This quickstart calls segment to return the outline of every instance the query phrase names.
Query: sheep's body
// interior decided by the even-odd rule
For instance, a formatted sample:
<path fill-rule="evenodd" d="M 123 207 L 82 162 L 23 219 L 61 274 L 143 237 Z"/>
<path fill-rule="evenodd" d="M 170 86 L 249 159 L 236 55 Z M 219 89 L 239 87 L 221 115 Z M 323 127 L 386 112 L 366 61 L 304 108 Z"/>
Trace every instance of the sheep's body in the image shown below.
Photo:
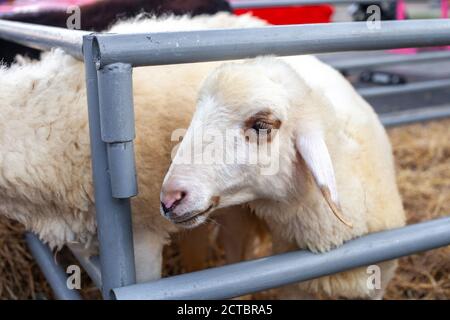
<path fill-rule="evenodd" d="M 337 219 L 330 219 L 329 208 L 311 179 L 310 186 L 303 190 L 299 200 L 294 200 L 288 204 L 275 204 L 265 201 L 250 203 L 256 213 L 268 219 L 273 235 L 277 237 L 275 250 L 279 252 L 300 248 L 320 252 L 328 251 L 346 241 L 367 233 L 403 226 L 406 222 L 400 196 L 396 185 L 393 158 L 390 143 L 385 130 L 371 107 L 357 94 L 352 86 L 335 70 L 312 56 L 285 57 L 285 59 L 314 91 L 326 99 L 326 103 L 318 102 L 325 122 L 325 138 L 333 163 L 341 206 L 345 216 L 353 223 L 353 228 L 349 228 Z M 335 297 L 360 298 L 381 297 L 383 290 L 372 290 L 367 284 L 369 274 L 365 267 L 299 284 L 306 293 Z M 380 264 L 383 289 L 395 273 L 396 261 L 391 261 Z M 299 293 L 293 290 L 294 295 Z"/>
<path fill-rule="evenodd" d="M 75 60 L 61 51 L 57 50 L 43 55 L 41 61 L 33 62 L 22 59 L 10 68 L 0 68 L 0 115 L 2 123 L 0 134 L 0 192 L 0 214 L 21 222 L 27 229 L 35 232 L 52 247 L 59 247 L 73 241 L 85 243 L 96 234 L 88 130 L 86 93 L 83 63 Z M 194 109 L 198 89 L 202 80 L 217 63 L 205 63 L 148 67 L 134 69 L 133 76 L 134 103 L 137 134 L 135 144 L 139 189 L 139 194 L 132 202 L 134 230 L 147 232 L 148 236 L 139 236 L 157 251 L 167 242 L 169 233 L 178 230 L 175 226 L 160 216 L 159 209 L 159 189 L 166 170 L 170 163 L 172 148 L 171 135 L 174 130 L 188 127 Z M 263 25 L 262 21 L 246 16 L 238 17 L 223 13 L 212 16 L 155 18 L 122 22 L 113 27 L 112 31 L 124 33 L 133 32 L 168 31 L 225 27 L 239 27 Z"/>

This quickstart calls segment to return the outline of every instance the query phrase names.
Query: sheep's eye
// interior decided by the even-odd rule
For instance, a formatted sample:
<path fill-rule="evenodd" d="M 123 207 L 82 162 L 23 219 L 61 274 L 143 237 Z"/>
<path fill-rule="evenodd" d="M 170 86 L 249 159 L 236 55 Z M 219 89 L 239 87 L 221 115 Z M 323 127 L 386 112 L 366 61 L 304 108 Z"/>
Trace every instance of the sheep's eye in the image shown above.
<path fill-rule="evenodd" d="M 252 129 L 253 129 L 258 132 L 261 130 L 267 130 L 265 131 L 269 134 L 270 133 L 272 128 L 273 128 L 273 124 L 267 122 L 261 121 L 257 121 L 253 124 Z"/>
<path fill-rule="evenodd" d="M 281 125 L 281 121 L 274 116 L 270 111 L 260 111 L 247 119 L 244 123 L 244 129 L 245 137 L 248 142 L 255 141 L 252 137 L 256 137 L 256 143 L 259 144 L 261 139 L 265 139 L 270 143 L 277 129 L 279 129 Z"/>

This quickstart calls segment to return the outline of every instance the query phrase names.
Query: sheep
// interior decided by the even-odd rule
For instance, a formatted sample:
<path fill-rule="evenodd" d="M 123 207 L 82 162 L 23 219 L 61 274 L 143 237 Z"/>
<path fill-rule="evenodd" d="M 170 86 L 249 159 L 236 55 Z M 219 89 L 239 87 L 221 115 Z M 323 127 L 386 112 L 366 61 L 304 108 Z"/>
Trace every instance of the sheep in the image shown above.
<path fill-rule="evenodd" d="M 405 218 L 401 200 L 396 184 L 392 151 L 386 132 L 371 107 L 338 72 L 311 56 L 300 56 L 281 58 L 268 56 L 237 62 L 225 63 L 213 71 L 204 82 L 200 90 L 192 122 L 177 150 L 161 188 L 161 214 L 178 226 L 193 228 L 203 223 L 214 210 L 234 205 L 248 205 L 257 215 L 266 221 L 272 233 L 274 252 L 279 253 L 297 249 L 305 249 L 318 253 L 325 252 L 341 245 L 345 242 L 368 233 L 403 226 Z M 372 288 L 367 285 L 368 275 L 364 267 L 308 281 L 285 288 L 280 294 L 286 297 L 366 298 L 377 299 L 382 297 L 387 284 L 393 276 L 396 268 L 396 260 L 379 263 L 381 270 L 381 288 Z M 225 156 L 233 155 L 233 162 L 213 156 L 218 154 Z"/>
<path fill-rule="evenodd" d="M 2 125 L 0 131 L 0 214 L 20 222 L 29 230 L 35 233 L 52 248 L 59 248 L 68 243 L 78 243 L 88 246 L 96 236 L 96 227 L 88 132 L 87 111 L 84 65 L 59 49 L 43 54 L 40 61 L 22 60 L 8 68 L 0 67 L 0 118 Z M 135 141 L 136 159 L 140 194 L 132 200 L 133 220 L 137 278 L 139 282 L 160 277 L 162 249 L 169 241 L 170 234 L 180 229 L 159 215 L 159 189 L 171 158 L 171 132 L 177 128 L 187 126 L 194 111 L 196 94 L 203 79 L 218 63 L 217 62 L 136 68 L 133 75 L 136 128 L 137 136 Z M 213 16 L 200 16 L 192 18 L 188 16 L 140 19 L 122 22 L 112 27 L 111 32 L 169 31 L 223 27 L 239 27 L 265 25 L 263 21 L 247 16 L 237 17 L 224 13 Z"/>

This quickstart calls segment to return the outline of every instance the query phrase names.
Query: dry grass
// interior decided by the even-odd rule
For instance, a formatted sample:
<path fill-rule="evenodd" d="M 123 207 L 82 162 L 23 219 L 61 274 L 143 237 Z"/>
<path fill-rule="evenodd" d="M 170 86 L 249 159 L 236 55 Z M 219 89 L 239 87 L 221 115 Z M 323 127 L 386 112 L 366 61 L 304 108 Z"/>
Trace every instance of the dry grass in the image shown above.
<path fill-rule="evenodd" d="M 397 167 L 397 180 L 403 200 L 409 223 L 413 223 L 447 215 L 450 215 L 450 119 L 422 124 L 416 124 L 401 128 L 394 128 L 389 131 L 389 135 L 393 144 Z M 399 271 L 387 291 L 386 298 L 391 299 L 450 299 L 450 246 L 443 248 L 412 256 L 401 259 Z"/>
<path fill-rule="evenodd" d="M 44 293 L 49 297 L 51 297 L 50 289 L 43 276 L 27 249 L 23 235 L 23 227 L 16 223 L 1 217 L 0 222 L 0 299 L 34 299 L 39 298 L 40 293 Z"/>
<path fill-rule="evenodd" d="M 403 198 L 408 218 L 408 223 L 414 223 L 450 214 L 450 120 L 445 120 L 407 126 L 388 130 L 393 145 L 397 166 L 398 182 Z M 17 224 L 0 218 L 0 299 L 35 299 L 42 293 L 51 298 L 49 288 L 27 250 L 22 235 L 24 230 Z M 450 299 L 450 246 L 401 259 L 399 271 L 389 287 L 386 295 L 386 299 Z M 166 267 L 170 269 L 168 273 L 178 273 L 182 270 L 176 248 L 172 246 L 165 253 Z M 90 285 L 83 293 L 87 297 L 92 298 L 99 297 Z M 220 249 L 216 248 L 213 260 L 219 261 L 221 254 Z"/>

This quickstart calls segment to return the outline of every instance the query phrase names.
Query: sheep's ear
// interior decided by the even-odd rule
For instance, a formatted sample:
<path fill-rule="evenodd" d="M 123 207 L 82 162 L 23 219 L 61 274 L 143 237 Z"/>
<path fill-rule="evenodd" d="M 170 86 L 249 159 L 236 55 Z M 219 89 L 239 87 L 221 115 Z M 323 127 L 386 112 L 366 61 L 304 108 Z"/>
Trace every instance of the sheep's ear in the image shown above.
<path fill-rule="evenodd" d="M 352 227 L 352 224 L 344 218 L 340 207 L 334 171 L 330 155 L 323 136 L 322 132 L 314 132 L 312 133 L 302 133 L 297 135 L 296 142 L 296 146 L 298 151 L 304 160 L 322 194 L 330 208 L 336 217 L 347 226 Z"/>

